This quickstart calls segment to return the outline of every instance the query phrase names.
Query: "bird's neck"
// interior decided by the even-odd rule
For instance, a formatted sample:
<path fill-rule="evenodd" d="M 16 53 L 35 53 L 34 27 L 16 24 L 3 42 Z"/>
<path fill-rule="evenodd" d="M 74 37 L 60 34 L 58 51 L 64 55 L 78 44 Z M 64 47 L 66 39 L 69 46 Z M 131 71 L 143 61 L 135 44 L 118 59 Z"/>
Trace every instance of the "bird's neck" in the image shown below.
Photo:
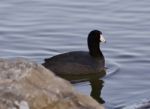
<path fill-rule="evenodd" d="M 100 47 L 99 43 L 97 44 L 89 45 L 89 52 L 92 57 L 102 57 L 103 55 L 100 49 Z"/>

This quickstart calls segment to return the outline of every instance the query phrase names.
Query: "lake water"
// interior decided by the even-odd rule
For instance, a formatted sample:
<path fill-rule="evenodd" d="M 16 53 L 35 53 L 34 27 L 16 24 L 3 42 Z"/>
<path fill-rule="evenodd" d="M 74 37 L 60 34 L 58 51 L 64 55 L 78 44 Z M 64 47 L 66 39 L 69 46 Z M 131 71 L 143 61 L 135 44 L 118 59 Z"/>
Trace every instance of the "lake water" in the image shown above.
<path fill-rule="evenodd" d="M 150 101 L 150 32 L 150 1 L 146 0 L 91 0 L 73 0 L 75 1 L 67 0 L 0 0 L 0 57 L 4 58 L 21 57 L 25 57 L 33 60 L 39 63 L 42 63 L 44 59 L 58 54 L 70 51 L 83 50 L 87 50 L 86 41 L 87 36 L 90 31 L 94 29 L 102 30 L 103 34 L 107 40 L 107 43 L 101 45 L 101 48 L 105 57 L 107 70 L 107 77 L 102 78 L 103 82 L 103 87 L 101 91 L 101 98 L 105 101 L 104 105 L 109 109 L 124 109 L 135 104 L 142 102 L 146 102 Z M 85 94 L 90 95 L 91 87 L 89 82 L 82 82 L 82 83 L 73 84 L 77 90 Z"/>

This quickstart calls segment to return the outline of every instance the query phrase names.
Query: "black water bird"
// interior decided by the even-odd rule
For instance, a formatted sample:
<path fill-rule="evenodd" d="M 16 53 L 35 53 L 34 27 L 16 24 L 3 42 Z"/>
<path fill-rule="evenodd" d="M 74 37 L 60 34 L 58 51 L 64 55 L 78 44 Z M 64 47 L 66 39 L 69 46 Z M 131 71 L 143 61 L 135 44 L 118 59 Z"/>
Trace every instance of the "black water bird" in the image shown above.
<path fill-rule="evenodd" d="M 87 41 L 89 51 L 74 51 L 61 54 L 57 55 L 47 59 L 45 59 L 45 61 L 42 65 L 54 72 L 55 74 L 60 75 L 69 75 L 80 76 L 84 78 L 84 75 L 93 75 L 98 74 L 99 76 L 103 76 L 106 74 L 102 71 L 105 70 L 105 60 L 103 55 L 100 49 L 100 43 L 102 42 L 106 42 L 106 41 L 103 36 L 101 31 L 97 30 L 94 30 L 90 32 L 88 36 Z"/>

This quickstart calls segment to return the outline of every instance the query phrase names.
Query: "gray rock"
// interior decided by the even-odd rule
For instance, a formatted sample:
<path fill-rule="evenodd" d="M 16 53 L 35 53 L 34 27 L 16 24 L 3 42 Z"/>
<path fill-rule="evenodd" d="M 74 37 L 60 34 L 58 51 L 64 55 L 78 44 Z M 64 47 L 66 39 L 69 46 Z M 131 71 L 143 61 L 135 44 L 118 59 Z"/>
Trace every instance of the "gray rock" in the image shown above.
<path fill-rule="evenodd" d="M 96 102 L 95 100 L 88 96 L 83 95 L 75 91 L 71 84 L 67 81 L 56 76 L 53 73 L 46 69 L 42 66 L 28 60 L 19 58 L 15 58 L 17 59 L 0 59 L 0 109 L 103 109 L 104 107 Z"/>

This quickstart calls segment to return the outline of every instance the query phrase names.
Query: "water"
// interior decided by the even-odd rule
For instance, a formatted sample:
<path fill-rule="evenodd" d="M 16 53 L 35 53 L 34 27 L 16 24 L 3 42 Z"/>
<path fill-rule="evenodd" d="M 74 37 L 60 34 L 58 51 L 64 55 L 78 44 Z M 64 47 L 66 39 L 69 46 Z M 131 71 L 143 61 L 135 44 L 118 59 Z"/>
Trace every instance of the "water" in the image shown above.
<path fill-rule="evenodd" d="M 121 109 L 136 103 L 150 100 L 150 87 L 150 75 L 149 71 L 150 63 L 150 46 L 149 48 L 150 42 L 150 21 L 149 23 L 150 15 L 149 16 L 150 8 L 150 1 L 146 0 L 127 0 L 123 1 L 119 0 L 109 0 L 105 1 L 101 0 L 74 0 L 76 1 L 65 0 L 1 0 L 0 4 L 0 57 L 6 58 L 17 57 L 25 57 L 33 60 L 39 62 L 37 63 L 42 63 L 44 58 L 50 57 L 54 55 L 70 51 L 83 50 L 87 50 L 86 41 L 87 35 L 90 31 L 94 29 L 98 29 L 102 31 L 104 36 L 107 40 L 107 43 L 101 46 L 104 55 L 105 55 L 107 71 L 107 76 L 103 80 L 103 85 L 101 93 L 101 97 L 105 102 L 105 107 L 112 109 Z M 82 83 L 74 84 L 75 88 L 81 92 L 85 94 L 90 95 L 91 91 L 91 87 L 89 82 L 84 82 Z"/>

